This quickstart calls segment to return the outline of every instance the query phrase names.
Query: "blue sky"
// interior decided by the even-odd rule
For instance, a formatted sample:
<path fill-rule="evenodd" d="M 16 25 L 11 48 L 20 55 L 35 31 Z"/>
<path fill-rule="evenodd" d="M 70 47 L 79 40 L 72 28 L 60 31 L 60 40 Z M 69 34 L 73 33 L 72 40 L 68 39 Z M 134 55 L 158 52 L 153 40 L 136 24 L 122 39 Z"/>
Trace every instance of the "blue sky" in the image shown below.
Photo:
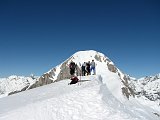
<path fill-rule="evenodd" d="M 64 0 L 65 1 L 59 0 L 56 1 L 52 0 L 28 0 L 24 1 L 20 0 L 1 0 L 0 3 L 0 77 L 5 77 L 13 74 L 29 76 L 32 72 L 36 75 L 40 75 L 62 62 L 79 50 L 95 50 L 103 53 L 113 61 L 120 70 L 130 75 L 138 78 L 144 76 L 160 73 L 160 53 L 159 55 L 160 47 L 160 4 L 159 0 L 116 0 Z"/>

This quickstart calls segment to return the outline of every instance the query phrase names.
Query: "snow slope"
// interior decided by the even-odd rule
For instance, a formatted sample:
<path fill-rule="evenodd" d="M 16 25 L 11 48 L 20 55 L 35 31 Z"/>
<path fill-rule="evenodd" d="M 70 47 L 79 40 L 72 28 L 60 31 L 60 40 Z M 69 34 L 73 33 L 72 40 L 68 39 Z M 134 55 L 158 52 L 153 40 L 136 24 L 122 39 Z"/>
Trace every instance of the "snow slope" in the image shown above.
<path fill-rule="evenodd" d="M 23 77 L 13 76 L 10 78 L 0 81 L 0 87 L 1 94 L 6 95 L 19 91 L 28 90 L 23 92 L 6 97 L 0 99 L 0 120 L 55 120 L 107 120 L 159 120 L 160 118 L 160 111 L 159 106 L 155 104 L 155 102 L 148 100 L 146 100 L 143 96 L 139 98 L 135 95 L 134 90 L 138 91 L 138 87 L 132 81 L 130 77 L 120 71 L 114 64 L 110 59 L 103 54 L 92 50 L 88 51 L 80 51 L 76 53 L 63 62 L 42 75 L 40 78 L 34 79 L 27 79 Z M 78 65 L 79 71 L 77 68 L 77 75 L 79 75 L 81 66 L 83 62 L 87 62 L 93 60 L 96 62 L 96 75 L 81 77 L 82 80 L 91 80 L 81 82 L 75 85 L 68 86 L 69 78 L 70 77 L 69 72 L 68 66 L 71 61 L 73 61 Z M 36 89 L 27 90 L 30 88 L 34 88 Z"/>
<path fill-rule="evenodd" d="M 105 84 L 103 84 L 106 79 L 101 79 L 101 76 L 88 76 L 81 79 L 89 79 L 92 81 L 84 81 L 80 83 L 73 85 L 67 85 L 70 81 L 69 79 L 54 83 L 37 88 L 33 89 L 6 97 L 0 99 L 0 120 L 107 120 L 159 120 L 159 117 L 153 114 L 154 110 L 144 105 L 143 106 L 136 101 L 132 102 L 126 102 L 126 104 L 120 102 L 117 98 L 113 96 L 111 91 L 107 88 Z"/>

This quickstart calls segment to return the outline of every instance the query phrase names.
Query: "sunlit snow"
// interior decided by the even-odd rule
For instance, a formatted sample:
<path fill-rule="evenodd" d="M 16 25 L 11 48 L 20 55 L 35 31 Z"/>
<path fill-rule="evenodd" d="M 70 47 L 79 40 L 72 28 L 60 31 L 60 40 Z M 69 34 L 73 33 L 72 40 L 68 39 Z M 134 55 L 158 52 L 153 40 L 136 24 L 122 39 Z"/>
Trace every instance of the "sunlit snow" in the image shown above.
<path fill-rule="evenodd" d="M 121 89 L 123 85 L 119 76 L 115 73 L 111 72 L 107 69 L 106 60 L 112 64 L 114 63 L 107 58 L 103 54 L 99 53 L 101 57 L 101 62 L 96 61 L 96 75 L 82 76 L 77 77 L 82 80 L 76 84 L 72 85 L 67 85 L 71 80 L 67 79 L 47 85 L 29 90 L 8 96 L 6 97 L 0 98 L 0 120 L 160 120 L 160 117 L 158 117 L 160 110 L 158 106 L 150 106 L 155 104 L 150 101 L 148 101 L 142 98 L 134 98 L 132 97 L 128 100 L 122 93 Z M 73 55 L 75 62 L 80 64 L 86 61 L 94 59 L 95 61 L 94 55 L 98 53 L 94 51 L 88 51 L 86 52 L 79 52 Z M 57 72 L 56 77 L 60 69 L 60 65 L 55 68 L 57 68 Z M 121 76 L 123 75 L 118 68 Z M 14 87 L 14 83 L 12 87 Z"/>

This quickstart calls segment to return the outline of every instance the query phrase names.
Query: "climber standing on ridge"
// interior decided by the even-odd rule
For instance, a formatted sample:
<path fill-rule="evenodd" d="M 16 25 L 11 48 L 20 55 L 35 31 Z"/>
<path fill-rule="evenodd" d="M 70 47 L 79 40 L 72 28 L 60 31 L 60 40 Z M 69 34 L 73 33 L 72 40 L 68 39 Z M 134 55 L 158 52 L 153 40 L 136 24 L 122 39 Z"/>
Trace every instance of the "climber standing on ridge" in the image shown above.
<path fill-rule="evenodd" d="M 70 77 L 71 82 L 67 85 L 75 84 L 79 81 L 78 77 L 75 75 L 75 71 L 77 68 L 77 64 L 74 63 L 76 62 L 71 61 L 69 65 L 71 78 Z"/>
<path fill-rule="evenodd" d="M 86 63 L 86 67 L 87 75 L 90 75 L 90 61 L 89 61 Z"/>
<path fill-rule="evenodd" d="M 70 71 L 70 75 L 73 76 L 74 76 L 75 72 L 76 66 L 75 62 L 71 61 L 69 65 Z"/>
<path fill-rule="evenodd" d="M 85 61 L 82 65 L 81 70 L 82 68 L 82 76 L 85 76 L 86 72 L 86 63 Z"/>
<path fill-rule="evenodd" d="M 93 76 L 94 75 L 96 74 L 95 69 L 96 64 L 95 63 L 93 59 L 92 62 L 89 64 L 91 65 L 90 72 L 94 71 L 93 72 Z"/>

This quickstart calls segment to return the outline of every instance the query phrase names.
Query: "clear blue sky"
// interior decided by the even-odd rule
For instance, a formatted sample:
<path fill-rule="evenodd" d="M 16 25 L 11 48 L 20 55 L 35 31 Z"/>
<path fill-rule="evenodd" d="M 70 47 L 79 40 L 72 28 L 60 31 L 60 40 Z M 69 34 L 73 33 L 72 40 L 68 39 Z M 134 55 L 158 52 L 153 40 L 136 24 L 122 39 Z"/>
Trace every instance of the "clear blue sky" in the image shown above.
<path fill-rule="evenodd" d="M 86 0 L 56 0 L 58 1 L 50 0 L 0 0 L 0 77 L 5 77 L 13 74 L 29 76 L 32 72 L 36 75 L 40 75 L 62 62 L 79 50 L 88 50 L 92 49 L 103 53 L 113 61 L 119 69 L 128 74 L 137 78 L 148 75 L 152 75 L 160 73 L 160 0 Z"/>

